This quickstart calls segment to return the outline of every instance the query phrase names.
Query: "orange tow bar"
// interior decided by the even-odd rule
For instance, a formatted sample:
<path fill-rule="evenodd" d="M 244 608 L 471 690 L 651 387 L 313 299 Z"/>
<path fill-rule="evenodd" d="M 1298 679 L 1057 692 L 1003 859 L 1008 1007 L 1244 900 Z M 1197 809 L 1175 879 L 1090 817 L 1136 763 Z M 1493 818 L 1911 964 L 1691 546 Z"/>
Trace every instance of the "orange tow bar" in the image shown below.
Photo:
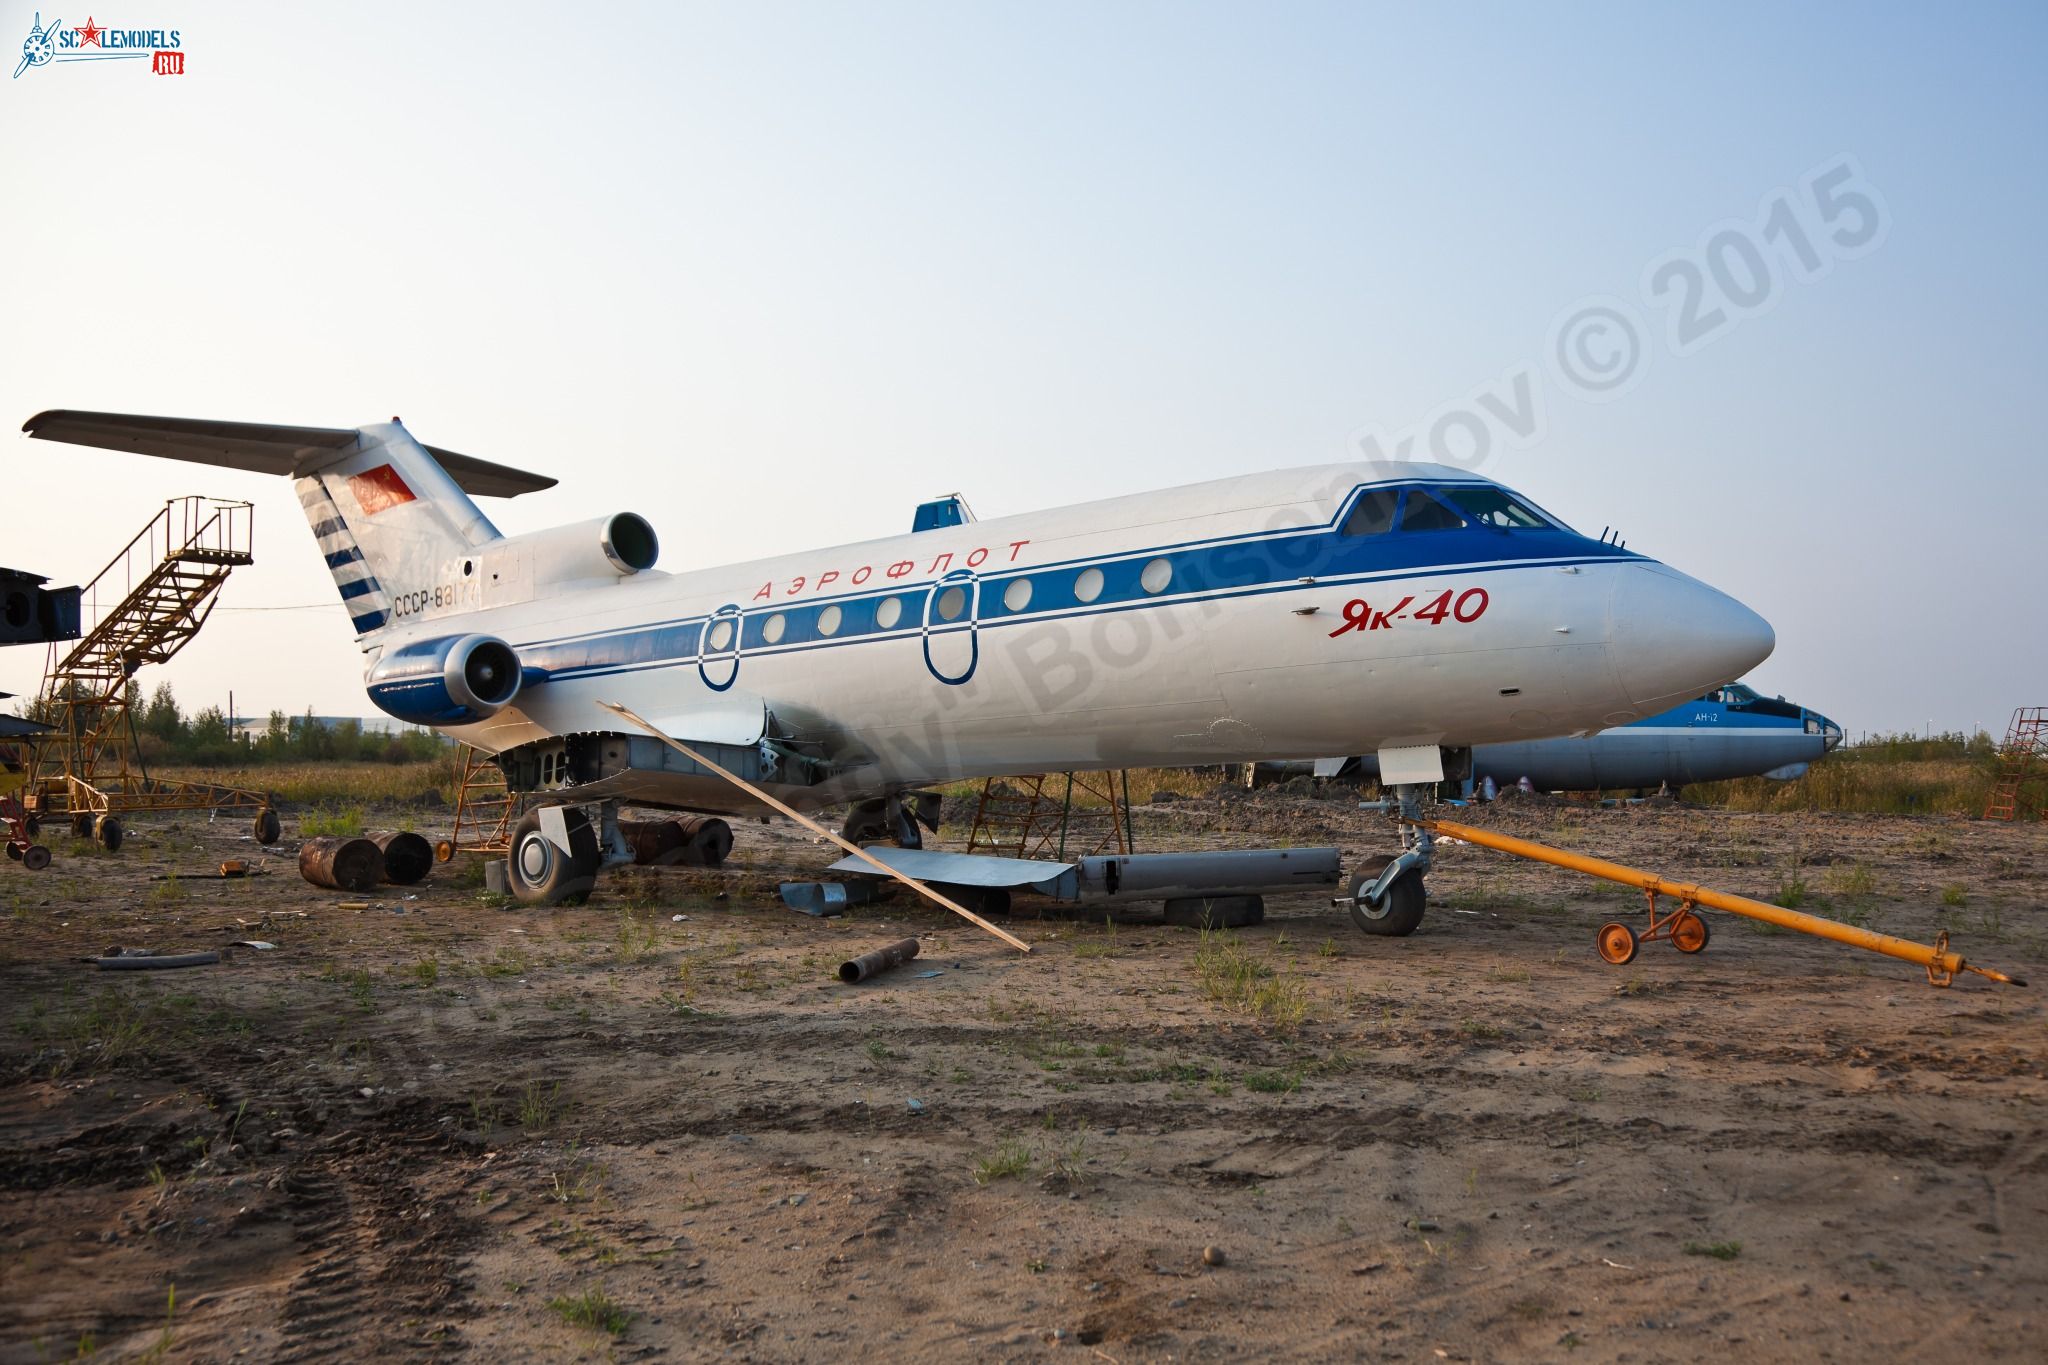
<path fill-rule="evenodd" d="M 1695 953 L 1705 949 L 1710 937 L 1709 925 L 1694 912 L 1702 905 L 1923 965 L 1931 985 L 1948 987 L 1961 970 L 1998 982 L 2024 987 L 2025 981 L 1988 968 L 1974 966 L 1948 948 L 1948 932 L 1942 929 L 1932 947 L 1688 883 L 1674 882 L 1634 868 L 1561 850 L 1544 844 L 1440 819 L 1405 820 L 1440 835 L 1642 889 L 1648 898 L 1649 930 L 1640 936 L 1626 924 L 1611 922 L 1600 929 L 1596 945 L 1603 959 L 1618 966 L 1633 960 L 1639 942 L 1667 939 L 1683 952 Z M 1676 899 L 1678 908 L 1660 916 L 1658 896 Z"/>

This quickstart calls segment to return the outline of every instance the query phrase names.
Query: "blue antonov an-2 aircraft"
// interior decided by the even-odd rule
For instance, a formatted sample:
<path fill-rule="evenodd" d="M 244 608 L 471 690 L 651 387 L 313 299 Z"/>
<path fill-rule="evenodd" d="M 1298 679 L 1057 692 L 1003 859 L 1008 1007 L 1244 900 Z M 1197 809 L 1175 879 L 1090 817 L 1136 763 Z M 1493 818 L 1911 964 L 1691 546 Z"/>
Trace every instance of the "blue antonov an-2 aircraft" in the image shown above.
<path fill-rule="evenodd" d="M 1478 745 L 1471 750 L 1470 777 L 1475 784 L 1491 777 L 1502 788 L 1526 779 L 1540 791 L 1679 788 L 1686 784 L 1755 776 L 1791 781 L 1842 741 L 1843 729 L 1824 715 L 1781 698 L 1765 698 L 1742 683 L 1711 690 L 1661 713 L 1590 735 Z M 1315 774 L 1379 776 L 1376 757 L 1367 754 L 1356 759 L 1326 760 L 1313 765 Z"/>
<path fill-rule="evenodd" d="M 756 814 L 760 800 L 600 705 L 620 702 L 715 763 L 797 808 L 877 801 L 901 843 L 918 842 L 907 794 L 949 780 L 1070 770 L 1227 763 L 1371 752 L 1404 799 L 1416 800 L 1472 747 L 1624 726 L 1742 676 L 1773 650 L 1771 626 L 1731 597 L 1641 554 L 1579 534 L 1517 493 L 1469 472 L 1423 463 L 1348 464 L 1272 471 L 740 563 L 657 571 L 655 529 L 638 511 L 506 537 L 471 498 L 541 491 L 555 480 L 422 445 L 397 421 L 343 430 L 50 410 L 24 424 L 34 437 L 290 476 L 365 654 L 367 693 L 381 709 L 492 753 L 530 807 L 514 833 L 508 875 L 519 900 L 542 904 L 583 896 L 603 866 L 631 859 L 616 822 L 619 805 Z M 1409 933 L 1422 915 L 1427 836 L 1423 835 L 1357 893 L 1371 932 Z"/>

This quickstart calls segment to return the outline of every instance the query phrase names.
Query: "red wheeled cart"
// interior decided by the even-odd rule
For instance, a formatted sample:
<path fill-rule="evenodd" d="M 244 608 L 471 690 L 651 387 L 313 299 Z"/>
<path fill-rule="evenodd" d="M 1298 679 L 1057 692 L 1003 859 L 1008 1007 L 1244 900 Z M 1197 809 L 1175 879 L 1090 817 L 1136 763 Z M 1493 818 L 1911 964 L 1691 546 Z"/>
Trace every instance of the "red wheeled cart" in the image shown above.
<path fill-rule="evenodd" d="M 26 811 L 20 801 L 13 797 L 0 797 L 0 822 L 6 826 L 6 853 L 9 859 L 21 862 L 28 870 L 39 871 L 49 866 L 52 856 L 48 848 L 33 841 L 40 832 L 40 821 Z"/>

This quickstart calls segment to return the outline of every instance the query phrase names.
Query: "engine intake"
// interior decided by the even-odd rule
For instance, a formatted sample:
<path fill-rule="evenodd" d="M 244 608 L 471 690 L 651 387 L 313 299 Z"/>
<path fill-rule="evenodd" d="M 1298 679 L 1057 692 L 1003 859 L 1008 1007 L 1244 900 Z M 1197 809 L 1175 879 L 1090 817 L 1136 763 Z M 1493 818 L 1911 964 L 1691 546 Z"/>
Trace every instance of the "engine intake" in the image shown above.
<path fill-rule="evenodd" d="M 371 700 L 386 713 L 410 723 L 433 726 L 465 723 L 489 717 L 511 703 L 520 691 L 522 671 L 515 651 L 505 641 L 491 636 L 476 634 L 412 642 L 388 652 L 371 670 L 365 682 Z"/>

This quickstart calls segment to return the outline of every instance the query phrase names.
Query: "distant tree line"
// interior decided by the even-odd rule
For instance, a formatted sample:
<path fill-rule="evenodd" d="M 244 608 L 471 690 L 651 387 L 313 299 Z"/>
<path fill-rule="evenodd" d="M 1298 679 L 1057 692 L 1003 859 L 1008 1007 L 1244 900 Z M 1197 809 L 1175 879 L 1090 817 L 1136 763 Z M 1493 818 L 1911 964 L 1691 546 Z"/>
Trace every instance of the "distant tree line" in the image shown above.
<path fill-rule="evenodd" d="M 145 764 L 235 767 L 253 764 L 352 761 L 399 764 L 437 759 L 447 754 L 447 741 L 431 731 L 414 730 L 393 734 L 366 732 L 358 719 L 345 719 L 330 725 L 316 719 L 310 708 L 302 717 L 271 710 L 265 726 L 254 734 L 231 731 L 228 716 L 216 705 L 186 715 L 169 684 L 160 682 L 144 703 L 138 685 L 130 683 L 129 705 L 137 746 Z M 45 702 L 39 701 L 22 708 L 29 717 L 55 723 L 59 719 Z"/>
<path fill-rule="evenodd" d="M 1991 763 L 1996 761 L 1998 743 L 1990 734 L 1980 729 L 1972 735 L 1954 731 L 1924 735 L 1907 732 L 1866 734 L 1836 750 L 1830 757 L 1841 761 L 1887 763 L 1960 759 Z"/>

